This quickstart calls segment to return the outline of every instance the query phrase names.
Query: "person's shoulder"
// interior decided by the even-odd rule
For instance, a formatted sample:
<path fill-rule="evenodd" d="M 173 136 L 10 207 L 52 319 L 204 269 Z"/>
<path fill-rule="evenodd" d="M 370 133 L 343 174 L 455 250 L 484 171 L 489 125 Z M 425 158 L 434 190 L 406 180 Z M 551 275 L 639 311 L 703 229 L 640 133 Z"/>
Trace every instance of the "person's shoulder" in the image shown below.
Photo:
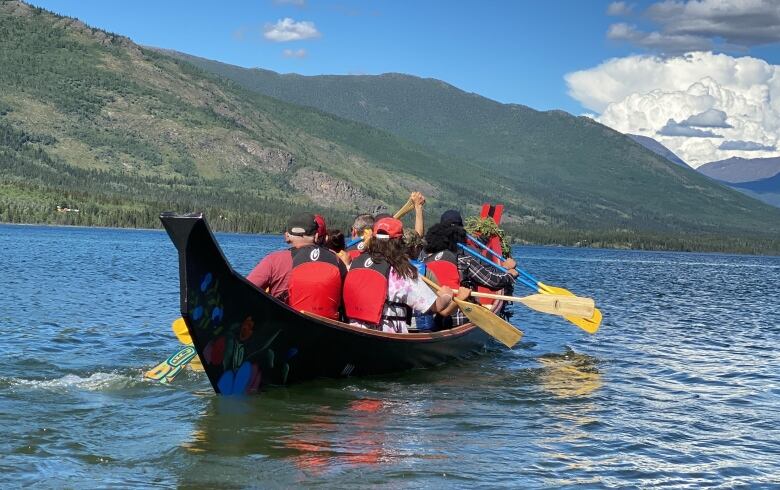
<path fill-rule="evenodd" d="M 292 255 L 290 249 L 283 249 L 274 251 L 266 255 L 262 260 L 262 262 L 276 262 L 282 260 L 286 260 L 288 259 L 292 260 Z"/>
<path fill-rule="evenodd" d="M 455 254 L 458 262 L 467 263 L 475 263 L 476 259 L 473 257 L 459 251 L 459 252 Z"/>

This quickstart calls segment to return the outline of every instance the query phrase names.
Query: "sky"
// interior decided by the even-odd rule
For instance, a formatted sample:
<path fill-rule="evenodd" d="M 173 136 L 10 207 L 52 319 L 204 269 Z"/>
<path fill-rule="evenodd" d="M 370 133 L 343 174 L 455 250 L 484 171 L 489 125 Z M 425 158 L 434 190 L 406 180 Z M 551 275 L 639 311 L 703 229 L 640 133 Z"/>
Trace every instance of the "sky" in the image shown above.
<path fill-rule="evenodd" d="M 619 131 L 654 137 L 693 166 L 736 155 L 747 158 L 780 156 L 780 0 L 649 0 L 639 1 L 521 0 L 493 1 L 327 0 L 225 0 L 218 2 L 179 1 L 31 0 L 33 4 L 66 16 L 78 17 L 89 25 L 127 36 L 139 44 L 167 48 L 236 65 L 305 75 L 402 73 L 435 78 L 501 102 L 523 104 L 538 110 L 561 109 L 576 115 L 587 115 Z"/>

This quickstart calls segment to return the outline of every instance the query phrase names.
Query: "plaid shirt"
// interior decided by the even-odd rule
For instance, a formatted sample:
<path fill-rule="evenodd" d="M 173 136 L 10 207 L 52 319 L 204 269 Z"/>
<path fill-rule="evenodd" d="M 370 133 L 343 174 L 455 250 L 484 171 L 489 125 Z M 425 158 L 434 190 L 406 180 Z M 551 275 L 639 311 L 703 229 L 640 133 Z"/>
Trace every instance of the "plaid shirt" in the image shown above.
<path fill-rule="evenodd" d="M 494 290 L 505 289 L 507 293 L 511 292 L 515 280 L 513 276 L 507 273 L 501 272 L 495 268 L 484 264 L 475 258 L 461 253 L 457 257 L 460 276 L 462 285 L 471 289 L 475 289 L 477 285 L 483 286 Z M 467 323 L 468 319 L 460 309 L 456 309 L 451 318 L 453 326 L 458 326 Z"/>

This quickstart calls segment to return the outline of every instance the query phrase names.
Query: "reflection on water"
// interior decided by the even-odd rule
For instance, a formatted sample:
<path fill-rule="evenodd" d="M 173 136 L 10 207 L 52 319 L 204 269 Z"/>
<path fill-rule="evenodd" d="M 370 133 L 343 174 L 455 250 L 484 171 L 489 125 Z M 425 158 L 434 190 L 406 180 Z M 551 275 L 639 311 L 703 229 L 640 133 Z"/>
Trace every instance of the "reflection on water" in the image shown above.
<path fill-rule="evenodd" d="M 291 388 L 287 387 L 272 388 L 262 396 L 243 398 L 213 397 L 207 402 L 204 412 L 198 417 L 191 437 L 182 445 L 187 452 L 224 456 L 263 456 L 287 461 L 303 472 L 312 475 L 322 475 L 345 466 L 375 466 L 392 464 L 405 457 L 435 458 L 388 446 L 387 442 L 399 420 L 414 415 L 414 403 L 400 403 L 373 397 L 364 397 L 341 391 L 335 391 L 327 387 L 328 380 Z"/>
<path fill-rule="evenodd" d="M 597 360 L 593 357 L 575 352 L 567 347 L 567 351 L 562 354 L 545 354 L 537 359 L 544 367 L 540 377 L 541 386 L 546 391 L 558 397 L 565 398 L 588 395 L 601 387 L 602 383 L 601 376 L 596 366 Z"/>
<path fill-rule="evenodd" d="M 143 373 L 179 348 L 168 326 L 179 314 L 177 255 L 164 232 L 0 226 L 0 277 L 5 287 L 0 298 L 0 355 L 6 361 L 0 376 L 0 487 L 47 485 L 58 488 L 116 487 L 261 488 L 378 486 L 440 488 L 485 486 L 530 488 L 571 486 L 608 487 L 705 486 L 771 488 L 780 480 L 780 359 L 775 348 L 780 342 L 780 258 L 518 247 L 515 251 L 525 267 L 547 281 L 596 298 L 606 317 L 599 333 L 592 337 L 562 320 L 515 306 L 512 321 L 527 333 L 515 350 L 496 349 L 484 356 L 438 368 L 382 377 L 320 381 L 269 390 L 257 398 L 217 398 L 202 373 L 186 371 L 170 387 L 143 381 Z M 278 236 L 219 235 L 226 254 L 239 272 L 247 273 L 266 252 L 284 246 Z"/>
<path fill-rule="evenodd" d="M 435 463 L 449 459 L 463 448 L 430 445 L 423 435 L 413 432 L 419 422 L 437 425 L 453 424 L 443 440 L 453 440 L 452 430 L 461 432 L 455 439 L 478 433 L 481 424 L 498 422 L 477 411 L 464 420 L 464 412 L 470 409 L 458 392 L 468 386 L 481 386 L 488 380 L 495 383 L 497 373 L 483 371 L 477 360 L 443 372 L 423 371 L 402 375 L 390 384 L 394 397 L 363 388 L 364 381 L 322 381 L 287 387 L 273 387 L 258 397 L 239 398 L 210 397 L 196 421 L 193 432 L 183 447 L 189 454 L 202 454 L 217 457 L 261 458 L 279 461 L 310 477 L 323 477 L 357 467 L 392 467 L 410 461 Z M 587 400 L 602 384 L 596 359 L 567 348 L 562 354 L 546 354 L 536 359 L 542 366 L 517 373 L 505 372 L 507 378 L 496 383 L 495 403 L 525 403 L 512 394 L 519 389 L 541 390 L 558 398 Z M 573 442 L 588 436 L 583 428 L 598 421 L 590 414 L 593 403 L 584 403 L 574 411 L 564 405 L 551 405 L 548 415 L 554 418 L 548 429 L 555 437 L 543 437 L 539 441 L 543 448 Z M 480 451 L 496 449 L 493 443 L 476 440 L 468 442 Z M 571 458 L 563 454 L 549 453 L 549 458 Z"/>

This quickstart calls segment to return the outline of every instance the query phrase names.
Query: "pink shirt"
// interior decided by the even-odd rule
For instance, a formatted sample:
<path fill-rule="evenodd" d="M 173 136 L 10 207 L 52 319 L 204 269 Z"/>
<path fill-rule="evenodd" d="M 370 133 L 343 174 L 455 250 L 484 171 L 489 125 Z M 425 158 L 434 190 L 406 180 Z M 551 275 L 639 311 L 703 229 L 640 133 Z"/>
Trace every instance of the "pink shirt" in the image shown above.
<path fill-rule="evenodd" d="M 290 275 L 292 270 L 292 255 L 290 251 L 286 249 L 274 252 L 263 258 L 248 275 L 247 279 L 256 286 L 262 290 L 269 289 L 269 293 L 274 297 L 286 300 Z"/>
<path fill-rule="evenodd" d="M 392 267 L 388 279 L 388 290 L 387 301 L 405 304 L 417 313 L 426 313 L 435 303 L 437 296 L 419 277 L 412 279 L 401 277 Z M 381 325 L 382 332 L 399 333 L 409 333 L 405 321 L 382 318 Z M 393 306 L 385 305 L 382 317 L 402 315 L 403 311 L 396 311 Z M 364 323 L 351 319 L 351 324 L 358 326 L 367 327 Z"/>

